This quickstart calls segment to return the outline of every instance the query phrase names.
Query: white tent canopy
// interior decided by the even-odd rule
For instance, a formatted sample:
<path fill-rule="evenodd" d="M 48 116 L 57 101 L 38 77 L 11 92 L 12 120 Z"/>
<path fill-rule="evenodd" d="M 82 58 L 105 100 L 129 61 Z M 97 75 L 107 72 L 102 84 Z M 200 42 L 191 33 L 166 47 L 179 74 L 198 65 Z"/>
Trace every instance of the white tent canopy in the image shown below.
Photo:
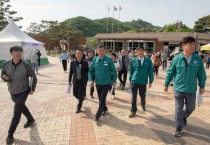
<path fill-rule="evenodd" d="M 44 43 L 38 41 L 32 38 L 19 29 L 19 28 L 12 20 L 0 33 L 0 67 L 1 65 L 1 61 L 3 61 L 7 60 L 11 58 L 11 56 L 9 52 L 10 47 L 15 46 L 19 46 L 23 47 L 24 52 L 24 56 L 23 56 L 25 60 L 30 60 L 31 55 L 34 49 L 36 49 L 40 50 L 41 54 L 41 64 L 49 63 L 47 57 L 46 51 L 44 47 L 43 48 Z"/>

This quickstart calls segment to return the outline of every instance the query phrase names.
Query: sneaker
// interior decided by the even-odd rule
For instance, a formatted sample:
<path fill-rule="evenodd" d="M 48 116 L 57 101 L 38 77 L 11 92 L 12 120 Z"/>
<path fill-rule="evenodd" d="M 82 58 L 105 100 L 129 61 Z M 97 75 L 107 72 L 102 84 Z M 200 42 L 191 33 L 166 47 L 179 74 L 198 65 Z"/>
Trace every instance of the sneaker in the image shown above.
<path fill-rule="evenodd" d="M 131 112 L 129 116 L 129 118 L 132 118 L 136 116 L 136 112 Z"/>
<path fill-rule="evenodd" d="M 179 126 L 177 126 L 176 129 L 176 131 L 174 135 L 176 137 L 181 137 L 182 132 L 182 128 Z"/>
<path fill-rule="evenodd" d="M 187 124 L 187 120 L 184 116 L 183 121 L 184 119 L 184 126 L 188 125 Z"/>
<path fill-rule="evenodd" d="M 6 144 L 10 144 L 14 142 L 14 139 L 12 134 L 8 134 L 8 137 L 6 139 Z"/>
<path fill-rule="evenodd" d="M 99 121 L 99 119 L 100 118 L 96 117 L 95 116 L 94 121 Z"/>
<path fill-rule="evenodd" d="M 24 125 L 24 128 L 27 128 L 31 126 L 35 121 L 33 118 L 32 120 L 28 120 Z"/>
<path fill-rule="evenodd" d="M 111 99 L 112 97 L 113 101 L 115 99 L 115 95 L 112 95 Z"/>

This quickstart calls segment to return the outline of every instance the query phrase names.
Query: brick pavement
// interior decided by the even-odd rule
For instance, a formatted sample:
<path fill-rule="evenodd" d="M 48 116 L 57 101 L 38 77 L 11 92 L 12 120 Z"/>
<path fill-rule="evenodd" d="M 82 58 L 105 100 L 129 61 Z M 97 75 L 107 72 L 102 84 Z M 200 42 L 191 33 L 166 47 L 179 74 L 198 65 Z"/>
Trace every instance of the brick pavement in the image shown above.
<path fill-rule="evenodd" d="M 30 128 L 24 129 L 23 126 L 26 120 L 23 116 L 14 135 L 15 139 L 14 144 L 21 145 L 70 145 L 139 145 L 159 145 L 172 144 L 176 145 L 180 144 L 205 145 L 210 144 L 210 90 L 209 92 L 210 81 L 207 81 L 207 90 L 204 96 L 204 102 L 201 107 L 197 107 L 196 110 L 188 120 L 188 125 L 184 130 L 183 137 L 174 139 L 173 134 L 175 130 L 174 117 L 174 101 L 172 87 L 167 94 L 163 92 L 163 85 L 165 76 L 165 72 L 161 71 L 158 77 L 156 78 L 152 88 L 147 91 L 147 111 L 143 112 L 138 103 L 138 108 L 137 117 L 130 119 L 128 116 L 130 112 L 131 104 L 131 99 L 130 94 L 123 90 L 116 89 L 116 98 L 114 101 L 107 95 L 107 105 L 109 109 L 108 115 L 100 118 L 100 121 L 96 123 L 93 119 L 98 106 L 98 101 L 96 93 L 94 94 L 95 98 L 90 100 L 89 91 L 89 86 L 87 89 L 87 98 L 84 102 L 82 112 L 78 114 L 75 113 L 76 109 L 77 101 L 72 95 L 66 94 L 68 73 L 64 73 L 58 59 L 54 57 L 49 57 L 51 64 L 41 67 L 39 72 L 37 89 L 33 96 L 28 96 L 27 105 L 36 120 L 36 124 Z M 6 83 L 0 82 L 0 144 L 5 144 L 5 139 L 7 135 L 7 131 L 12 117 L 13 104 L 8 93 Z M 208 78 L 209 76 L 209 70 L 207 70 Z"/>

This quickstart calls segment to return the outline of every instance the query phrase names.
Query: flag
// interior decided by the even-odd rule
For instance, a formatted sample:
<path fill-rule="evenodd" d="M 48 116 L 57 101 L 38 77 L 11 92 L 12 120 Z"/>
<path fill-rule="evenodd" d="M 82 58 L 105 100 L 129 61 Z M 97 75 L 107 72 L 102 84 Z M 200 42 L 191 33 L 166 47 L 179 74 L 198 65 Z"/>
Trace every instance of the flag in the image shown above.
<path fill-rule="evenodd" d="M 122 10 L 122 8 L 119 4 L 119 10 Z"/>
<path fill-rule="evenodd" d="M 118 10 L 114 5 L 114 11 L 117 11 Z"/>

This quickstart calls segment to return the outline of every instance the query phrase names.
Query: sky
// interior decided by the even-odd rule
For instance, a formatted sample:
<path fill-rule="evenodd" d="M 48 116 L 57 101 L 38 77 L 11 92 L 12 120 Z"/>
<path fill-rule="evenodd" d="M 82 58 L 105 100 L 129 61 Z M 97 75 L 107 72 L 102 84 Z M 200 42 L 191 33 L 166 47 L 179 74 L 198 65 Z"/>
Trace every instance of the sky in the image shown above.
<path fill-rule="evenodd" d="M 193 28 L 195 21 L 204 16 L 210 15 L 210 0 L 11 0 L 10 3 L 12 5 L 11 10 L 17 11 L 16 16 L 20 16 L 24 19 L 16 23 L 18 25 L 23 27 L 22 30 L 26 30 L 32 22 L 39 23 L 43 20 L 50 20 L 54 21 L 57 20 L 60 22 L 73 17 L 82 16 L 92 19 L 98 19 L 103 18 L 108 16 L 113 17 L 122 21 L 129 21 L 134 20 L 141 19 L 150 23 L 156 26 L 163 26 L 166 24 L 173 23 L 180 20 L 185 24 L 191 28 Z M 119 4 L 122 9 L 119 17 L 119 11 L 115 11 L 113 14 L 113 8 L 115 5 L 119 10 Z M 110 7 L 109 16 L 108 13 L 108 5 Z"/>

